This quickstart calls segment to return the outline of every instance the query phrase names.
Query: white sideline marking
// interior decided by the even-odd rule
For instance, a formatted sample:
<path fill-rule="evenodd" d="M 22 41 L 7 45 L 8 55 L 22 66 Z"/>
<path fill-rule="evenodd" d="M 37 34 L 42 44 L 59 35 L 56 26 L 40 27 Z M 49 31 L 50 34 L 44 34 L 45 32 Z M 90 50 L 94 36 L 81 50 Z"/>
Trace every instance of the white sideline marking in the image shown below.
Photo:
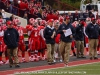
<path fill-rule="evenodd" d="M 84 60 L 74 61 L 69 62 L 69 63 L 80 62 L 84 61 L 88 61 L 90 59 L 86 59 L 88 60 Z M 25 69 L 36 68 L 34 67 L 31 67 L 27 68 L 15 69 L 14 70 L 18 70 Z M 12 70 L 7 70 L 3 71 L 0 71 L 1 72 L 12 71 L 14 71 Z M 43 65 L 46 66 L 52 66 L 50 65 Z M 42 66 L 36 66 L 39 67 L 44 67 Z M 63 64 L 61 63 L 56 63 L 59 64 Z M 98 58 L 98 60 L 99 60 L 99 59 Z"/>
<path fill-rule="evenodd" d="M 45 69 L 32 71 L 28 71 L 30 72 L 43 71 L 51 70 L 55 69 L 66 68 L 68 68 L 66 67 L 57 67 L 55 68 Z M 68 67 L 74 67 L 84 65 L 91 64 L 98 63 L 100 62 L 91 62 L 93 63 L 88 63 L 75 65 L 69 66 Z M 8 74 L 11 75 L 15 75 L 13 74 Z M 19 74 L 21 74 L 20 72 Z"/>
<path fill-rule="evenodd" d="M 74 67 L 84 65 L 90 64 L 99 63 L 100 61 L 98 62 L 88 63 L 75 65 L 69 66 L 67 67 Z M 68 68 L 66 67 L 56 67 L 58 68 L 53 68 L 40 70 L 35 70 L 38 71 L 49 70 L 53 69 L 64 68 Z M 35 71 L 34 70 L 34 72 L 35 72 Z"/>

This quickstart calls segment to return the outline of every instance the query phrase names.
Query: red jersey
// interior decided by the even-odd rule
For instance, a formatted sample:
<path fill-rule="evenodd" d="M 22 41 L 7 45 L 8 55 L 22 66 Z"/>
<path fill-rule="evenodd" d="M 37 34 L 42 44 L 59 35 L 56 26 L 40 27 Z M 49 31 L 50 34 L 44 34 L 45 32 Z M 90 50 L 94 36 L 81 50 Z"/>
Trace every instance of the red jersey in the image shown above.
<path fill-rule="evenodd" d="M 35 38 L 38 39 L 40 35 L 40 28 L 38 27 L 35 28 L 34 26 L 33 28 L 30 35 L 31 38 Z"/>
<path fill-rule="evenodd" d="M 24 35 L 23 30 L 24 28 L 20 26 L 19 25 L 18 30 L 20 40 L 23 40 L 24 39 Z"/>
<path fill-rule="evenodd" d="M 6 48 L 6 46 L 3 39 L 4 33 L 4 31 L 2 30 L 0 30 L 0 52 L 4 52 Z M 0 26 L 0 28 L 1 28 L 1 27 Z"/>

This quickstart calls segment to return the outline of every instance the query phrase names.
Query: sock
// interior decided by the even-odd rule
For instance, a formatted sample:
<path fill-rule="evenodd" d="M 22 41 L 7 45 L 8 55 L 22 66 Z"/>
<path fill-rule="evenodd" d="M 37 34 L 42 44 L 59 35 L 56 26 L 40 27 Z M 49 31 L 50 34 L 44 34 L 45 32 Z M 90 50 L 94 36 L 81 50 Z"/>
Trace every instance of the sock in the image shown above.
<path fill-rule="evenodd" d="M 25 52 L 22 52 L 22 58 L 26 57 L 25 56 Z"/>
<path fill-rule="evenodd" d="M 7 59 L 5 60 L 8 60 L 8 56 L 4 57 Z"/>
<path fill-rule="evenodd" d="M 74 56 L 75 55 L 76 55 L 74 48 L 71 48 Z"/>
<path fill-rule="evenodd" d="M 86 50 L 87 53 L 89 51 L 87 47 Z"/>
<path fill-rule="evenodd" d="M 29 57 L 32 55 L 30 54 L 32 53 L 28 52 Z"/>
<path fill-rule="evenodd" d="M 99 51 L 99 45 L 97 48 L 97 51 Z"/>
<path fill-rule="evenodd" d="M 38 56 L 40 56 L 40 52 L 38 52 Z"/>
<path fill-rule="evenodd" d="M 42 55 L 43 58 L 45 54 L 45 50 L 43 50 Z"/>
<path fill-rule="evenodd" d="M 2 61 L 2 56 L 0 56 L 0 61 Z"/>

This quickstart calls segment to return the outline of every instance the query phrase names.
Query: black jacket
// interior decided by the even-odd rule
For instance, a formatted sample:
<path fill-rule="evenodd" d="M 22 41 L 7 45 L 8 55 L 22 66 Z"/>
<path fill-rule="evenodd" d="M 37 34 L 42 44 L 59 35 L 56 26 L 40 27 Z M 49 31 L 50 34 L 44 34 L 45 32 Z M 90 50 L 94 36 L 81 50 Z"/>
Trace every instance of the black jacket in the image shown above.
<path fill-rule="evenodd" d="M 52 39 L 51 37 L 53 33 L 55 30 L 54 28 L 50 28 L 48 25 L 44 30 L 44 37 L 46 40 L 46 44 L 55 44 L 55 38 Z"/>
<path fill-rule="evenodd" d="M 75 40 L 78 41 L 83 41 L 84 39 L 84 30 L 83 26 L 79 25 L 78 24 L 75 30 Z"/>
<path fill-rule="evenodd" d="M 74 13 L 73 16 L 73 22 L 76 21 L 80 20 L 79 19 L 79 14 L 78 13 Z"/>
<path fill-rule="evenodd" d="M 65 35 L 63 31 L 64 30 L 66 30 L 70 28 L 72 32 L 73 37 L 75 35 L 75 31 L 74 27 L 69 23 L 67 26 L 64 22 L 61 26 L 60 24 L 58 31 L 56 32 L 61 34 L 61 41 L 66 42 L 72 42 L 72 38 L 70 38 L 70 36 L 65 37 Z"/>
<path fill-rule="evenodd" d="M 18 31 L 16 29 L 12 28 L 8 28 L 4 33 L 4 41 L 7 46 L 7 48 L 11 49 L 14 48 L 18 47 L 19 37 Z"/>
<path fill-rule="evenodd" d="M 96 25 L 94 25 L 91 23 L 89 24 L 88 24 L 85 31 L 89 39 L 98 39 L 100 32 L 99 27 L 96 23 Z"/>

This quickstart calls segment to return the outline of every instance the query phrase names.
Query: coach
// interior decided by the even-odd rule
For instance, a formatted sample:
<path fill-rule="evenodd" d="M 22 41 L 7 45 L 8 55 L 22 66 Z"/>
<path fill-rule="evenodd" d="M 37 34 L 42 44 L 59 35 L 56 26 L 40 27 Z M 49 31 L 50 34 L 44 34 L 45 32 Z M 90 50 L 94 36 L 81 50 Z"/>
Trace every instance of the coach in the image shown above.
<path fill-rule="evenodd" d="M 55 30 L 53 26 L 53 19 L 49 19 L 51 20 L 48 20 L 48 24 L 46 28 L 44 30 L 44 37 L 46 41 L 47 49 L 47 61 L 49 65 L 55 64 L 54 63 L 54 54 L 55 40 Z"/>
<path fill-rule="evenodd" d="M 7 51 L 9 58 L 9 63 L 10 69 L 13 65 L 14 63 L 15 67 L 20 67 L 19 64 L 18 55 L 17 57 L 18 47 L 19 35 L 17 30 L 13 28 L 13 25 L 11 21 L 7 21 L 7 29 L 4 33 L 4 41 L 7 46 Z M 14 57 L 14 61 L 13 63 L 13 59 Z"/>
<path fill-rule="evenodd" d="M 91 20 L 92 22 L 88 24 L 85 31 L 89 39 L 89 47 L 90 51 L 89 52 L 90 60 L 94 59 L 98 59 L 97 56 L 97 48 L 98 44 L 99 32 L 99 25 L 96 24 L 96 22 L 95 18 L 92 18 Z"/>
<path fill-rule="evenodd" d="M 67 17 L 65 18 L 65 22 L 59 26 L 58 33 L 62 34 L 61 35 L 60 49 L 60 52 L 62 56 L 62 58 L 64 62 L 65 66 L 68 66 L 69 58 L 69 56 L 71 48 L 71 44 L 73 36 L 75 31 L 74 27 L 70 24 L 70 19 L 71 18 Z M 69 30 L 67 29 L 71 30 L 72 34 L 71 34 L 67 36 L 65 36 L 65 33 L 70 33 L 65 30 Z"/>

